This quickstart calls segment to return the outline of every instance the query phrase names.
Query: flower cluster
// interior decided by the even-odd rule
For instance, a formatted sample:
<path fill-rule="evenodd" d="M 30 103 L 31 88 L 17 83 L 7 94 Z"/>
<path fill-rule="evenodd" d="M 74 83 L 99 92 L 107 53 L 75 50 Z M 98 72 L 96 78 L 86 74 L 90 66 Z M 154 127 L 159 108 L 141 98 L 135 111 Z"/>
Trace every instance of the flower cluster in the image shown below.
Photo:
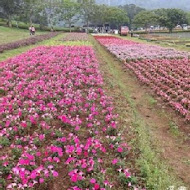
<path fill-rule="evenodd" d="M 98 66 L 93 49 L 90 47 L 53 46 L 49 47 L 42 46 L 31 50 L 16 57 L 0 63 L 0 147 L 1 151 L 0 156 L 0 166 L 1 170 L 0 175 L 0 188 L 9 189 L 29 189 L 38 188 L 42 185 L 47 184 L 46 189 L 48 189 L 49 180 L 57 178 L 61 175 L 66 174 L 65 189 L 76 190 L 88 189 L 95 190 L 104 190 L 112 188 L 116 182 L 110 180 L 108 166 L 120 174 L 120 180 L 126 188 L 131 188 L 132 177 L 129 171 L 121 161 L 125 159 L 130 147 L 117 137 L 116 120 L 117 116 L 113 112 L 113 107 L 110 99 L 105 93 L 102 88 L 103 81 Z M 110 155 L 115 159 L 114 164 L 112 164 L 112 159 L 109 159 Z"/>
<path fill-rule="evenodd" d="M 190 121 L 190 77 L 189 79 L 190 68 L 189 53 L 161 47 L 153 45 L 141 44 L 130 44 L 127 40 L 123 40 L 115 37 L 105 37 L 96 37 L 97 40 L 107 48 L 110 52 L 123 61 L 128 68 L 133 71 L 140 81 L 147 85 L 149 85 L 156 94 L 158 95 L 178 112 L 185 117 L 186 121 Z M 119 41 L 123 41 L 123 44 L 119 42 Z"/>
<path fill-rule="evenodd" d="M 60 33 L 56 32 L 52 33 L 54 32 L 51 33 L 40 35 L 26 39 L 21 40 L 14 42 L 12 42 L 5 44 L 0 45 L 0 53 L 1 53 L 6 50 L 10 50 L 24 46 L 32 45 L 37 43 L 38 42 L 42 41 L 47 40 L 58 35 Z"/>

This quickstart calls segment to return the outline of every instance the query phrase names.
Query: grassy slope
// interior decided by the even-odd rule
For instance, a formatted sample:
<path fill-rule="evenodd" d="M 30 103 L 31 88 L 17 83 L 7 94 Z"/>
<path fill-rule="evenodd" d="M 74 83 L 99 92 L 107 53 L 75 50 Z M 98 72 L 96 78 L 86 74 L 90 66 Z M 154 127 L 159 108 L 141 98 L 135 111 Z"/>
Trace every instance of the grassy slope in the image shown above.
<path fill-rule="evenodd" d="M 0 44 L 8 43 L 11 42 L 23 39 L 28 38 L 30 37 L 29 32 L 30 31 L 20 29 L 12 28 L 11 28 L 0 26 Z M 48 32 L 44 32 L 38 31 L 37 30 L 36 35 L 47 33 Z"/>

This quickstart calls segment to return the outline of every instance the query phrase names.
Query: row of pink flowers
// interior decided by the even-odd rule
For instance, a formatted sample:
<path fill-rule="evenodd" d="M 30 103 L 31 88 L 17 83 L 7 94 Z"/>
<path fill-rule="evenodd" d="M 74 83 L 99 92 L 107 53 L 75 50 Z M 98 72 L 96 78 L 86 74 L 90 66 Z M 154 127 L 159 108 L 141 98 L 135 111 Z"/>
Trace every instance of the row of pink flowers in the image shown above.
<path fill-rule="evenodd" d="M 103 81 L 99 70 L 98 65 L 93 49 L 90 47 L 81 47 L 53 46 L 51 47 L 39 47 L 21 55 L 0 63 L 0 135 L 1 139 L 0 143 L 0 166 L 2 170 L 0 174 L 1 181 L 0 188 L 7 189 L 32 189 L 39 188 L 43 183 L 48 185 L 49 181 L 60 176 L 64 172 L 70 180 L 64 181 L 67 185 L 67 189 L 76 190 L 90 189 L 93 190 L 102 190 L 111 189 L 117 182 L 111 180 L 107 171 L 108 163 L 116 173 L 124 176 L 126 181 L 125 188 L 128 189 L 134 188 L 131 183 L 132 175 L 122 162 L 125 158 L 130 148 L 127 144 L 122 142 L 122 137 L 116 141 L 117 131 L 117 115 L 114 114 L 111 99 L 107 96 L 102 88 Z M 102 158 L 110 158 L 110 164 Z"/>

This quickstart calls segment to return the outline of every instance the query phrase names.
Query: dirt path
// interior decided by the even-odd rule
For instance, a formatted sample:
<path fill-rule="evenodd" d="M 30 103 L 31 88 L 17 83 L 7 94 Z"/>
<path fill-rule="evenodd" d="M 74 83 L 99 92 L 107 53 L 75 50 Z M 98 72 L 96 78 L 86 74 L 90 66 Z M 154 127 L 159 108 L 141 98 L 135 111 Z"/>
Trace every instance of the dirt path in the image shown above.
<path fill-rule="evenodd" d="M 106 84 L 110 87 L 106 89 L 113 98 L 117 108 L 116 109 L 120 115 L 120 119 L 122 124 L 127 126 L 126 130 L 128 134 L 127 138 L 130 138 L 130 132 L 137 129 L 129 129 L 134 127 L 133 123 L 136 117 L 140 118 L 140 123 L 146 126 L 147 134 L 150 138 L 150 149 L 154 149 L 155 155 L 165 163 L 166 163 L 167 171 L 176 179 L 183 182 L 186 187 L 190 188 L 190 153 L 189 138 L 190 126 L 182 122 L 180 118 L 171 110 L 166 106 L 166 110 L 163 106 L 162 102 L 151 97 L 147 87 L 142 86 L 131 72 L 127 70 L 123 64 L 110 54 L 102 47 L 98 43 L 94 42 L 95 49 L 100 62 L 101 68 Z M 160 188 L 155 187 L 150 189 L 159 189 L 164 190 L 167 185 L 165 184 Z M 137 153 L 138 157 L 142 157 L 141 153 Z M 138 141 L 138 135 L 135 137 L 137 138 L 135 142 Z M 126 105 L 126 101 L 128 102 L 128 106 Z M 155 164 L 155 171 L 157 167 Z M 172 180 L 170 185 L 172 185 Z M 162 176 L 164 180 L 164 176 Z"/>

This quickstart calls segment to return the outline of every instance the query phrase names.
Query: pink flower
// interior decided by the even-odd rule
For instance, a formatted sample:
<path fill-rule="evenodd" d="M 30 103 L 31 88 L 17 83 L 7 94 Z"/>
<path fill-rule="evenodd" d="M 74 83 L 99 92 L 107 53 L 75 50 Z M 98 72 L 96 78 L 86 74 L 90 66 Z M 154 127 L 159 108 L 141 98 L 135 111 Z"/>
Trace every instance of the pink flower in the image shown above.
<path fill-rule="evenodd" d="M 27 124 L 24 120 L 21 124 L 22 127 L 25 128 L 27 127 Z"/>
<path fill-rule="evenodd" d="M 35 179 L 37 176 L 35 171 L 33 171 L 30 176 L 31 179 Z"/>
<path fill-rule="evenodd" d="M 122 147 L 118 147 L 117 150 L 120 154 L 121 153 L 123 152 L 123 148 Z"/>
<path fill-rule="evenodd" d="M 92 178 L 90 181 L 90 183 L 95 184 L 96 183 L 96 179 Z"/>
<path fill-rule="evenodd" d="M 39 179 L 40 184 L 44 183 L 44 179 L 42 178 Z"/>
<path fill-rule="evenodd" d="M 67 123 L 68 121 L 68 119 L 66 115 L 61 115 L 63 116 L 59 116 L 59 120 L 60 118 L 62 122 Z"/>
<path fill-rule="evenodd" d="M 112 162 L 113 166 L 114 165 L 118 163 L 118 159 L 114 159 Z"/>
<path fill-rule="evenodd" d="M 75 174 L 71 176 L 71 181 L 75 183 L 79 180 L 78 179 L 77 174 Z"/>
<path fill-rule="evenodd" d="M 94 186 L 95 190 L 98 190 L 100 187 L 100 185 L 96 183 Z"/>
<path fill-rule="evenodd" d="M 53 176 L 54 177 L 58 177 L 58 172 L 54 171 L 52 172 Z"/>
<path fill-rule="evenodd" d="M 39 135 L 40 142 L 41 140 L 42 142 L 45 138 L 45 134 L 43 134 Z"/>

